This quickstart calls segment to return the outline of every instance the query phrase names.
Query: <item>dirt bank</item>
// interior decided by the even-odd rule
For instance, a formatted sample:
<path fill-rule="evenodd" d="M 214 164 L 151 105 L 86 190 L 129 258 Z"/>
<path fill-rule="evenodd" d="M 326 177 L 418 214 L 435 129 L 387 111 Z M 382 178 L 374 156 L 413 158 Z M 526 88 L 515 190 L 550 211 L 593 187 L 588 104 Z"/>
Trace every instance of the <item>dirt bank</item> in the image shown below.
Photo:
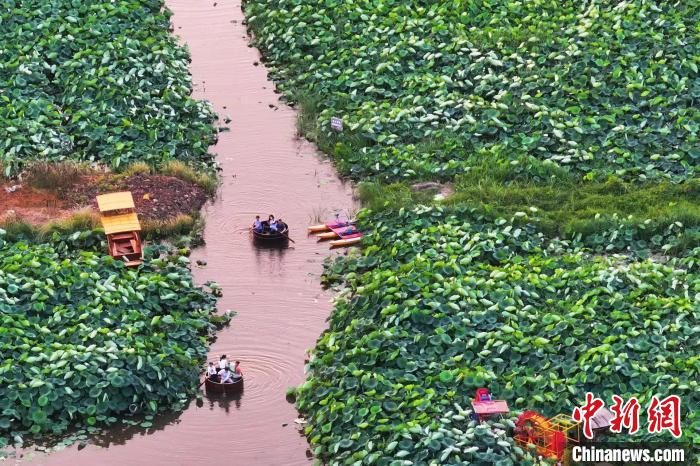
<path fill-rule="evenodd" d="M 33 225 L 37 226 L 52 220 L 60 220 L 88 207 L 97 212 L 96 195 L 117 191 L 132 191 L 137 212 L 142 220 L 166 220 L 181 214 L 189 214 L 200 209 L 207 200 L 207 195 L 202 188 L 194 184 L 174 177 L 154 175 L 135 175 L 127 177 L 103 174 L 83 176 L 74 186 L 56 191 L 35 189 L 28 185 L 15 182 L 0 186 L 0 221 L 10 216 L 16 216 Z"/>

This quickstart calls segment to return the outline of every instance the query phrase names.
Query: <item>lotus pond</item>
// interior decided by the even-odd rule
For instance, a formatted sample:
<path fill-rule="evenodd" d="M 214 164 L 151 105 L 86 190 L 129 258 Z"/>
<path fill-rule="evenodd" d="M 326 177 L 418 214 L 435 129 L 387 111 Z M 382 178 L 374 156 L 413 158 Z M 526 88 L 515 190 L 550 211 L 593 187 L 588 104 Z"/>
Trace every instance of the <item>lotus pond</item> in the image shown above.
<path fill-rule="evenodd" d="M 169 14 L 161 0 L 78 1 L 6 0 L 0 13 L 0 162 L 7 176 L 16 174 L 28 159 L 54 160 L 71 159 L 103 163 L 112 167 L 136 161 L 144 161 L 155 164 L 172 159 L 182 159 L 199 166 L 209 166 L 213 163 L 207 147 L 217 138 L 213 124 L 215 116 L 207 103 L 190 98 L 192 83 L 188 71 L 189 55 L 170 34 Z"/>
<path fill-rule="evenodd" d="M 633 234 L 599 233 L 588 238 L 552 241 L 538 231 L 526 212 L 509 219 L 491 219 L 466 208 L 418 207 L 408 210 L 361 214 L 375 226 L 362 252 L 328 263 L 325 280 L 344 286 L 331 318 L 329 330 L 321 337 L 309 365 L 310 377 L 299 389 L 298 407 L 310 418 L 307 432 L 316 455 L 332 464 L 430 464 L 529 464 L 530 460 L 499 431 L 508 421 L 492 430 L 466 419 L 475 389 L 486 385 L 497 398 L 507 400 L 513 412 L 531 408 L 548 416 L 570 412 L 588 390 L 611 402 L 611 395 L 637 396 L 643 405 L 654 395 L 678 394 L 683 400 L 682 424 L 686 441 L 700 442 L 700 420 L 692 407 L 700 403 L 700 306 L 700 248 L 686 250 L 676 258 L 628 253 L 640 246 Z M 678 234 L 670 231 L 661 244 Z"/>
<path fill-rule="evenodd" d="M 564 2 L 552 0 L 475 2 L 459 0 L 428 2 L 399 0 L 336 2 L 325 0 L 249 0 L 245 2 L 248 22 L 279 86 L 291 101 L 299 101 L 310 119 L 304 131 L 335 157 L 341 170 L 352 177 L 386 180 L 451 178 L 485 159 L 514 160 L 526 155 L 570 168 L 584 178 L 605 178 L 611 174 L 630 179 L 667 178 L 677 180 L 694 176 L 700 156 L 698 147 L 700 80 L 700 43 L 696 25 L 700 20 L 699 2 L 651 2 L 642 1 Z M 330 130 L 330 118 L 342 117 L 346 129 L 338 136 Z"/>
<path fill-rule="evenodd" d="M 219 318 L 214 317 L 216 298 L 209 292 L 193 284 L 186 257 L 161 245 L 146 249 L 146 262 L 137 269 L 130 269 L 89 244 L 100 244 L 93 233 L 77 233 L 68 238 L 55 237 L 48 244 L 5 243 L 0 229 L 0 447 L 32 440 L 57 439 L 70 430 L 81 429 L 96 432 L 98 428 L 119 422 L 139 422 L 142 427 L 149 427 L 153 415 L 163 409 L 179 409 L 197 390 L 201 365 L 206 356 L 209 336 Z"/>

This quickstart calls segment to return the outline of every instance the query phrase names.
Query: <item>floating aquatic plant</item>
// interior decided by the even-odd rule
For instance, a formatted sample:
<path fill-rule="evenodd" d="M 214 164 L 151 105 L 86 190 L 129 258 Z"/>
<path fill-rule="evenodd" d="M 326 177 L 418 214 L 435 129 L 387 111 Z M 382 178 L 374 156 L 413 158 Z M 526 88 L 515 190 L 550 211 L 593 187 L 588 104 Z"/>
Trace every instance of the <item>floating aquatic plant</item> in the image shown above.
<path fill-rule="evenodd" d="M 65 433 L 68 429 L 109 425 L 134 414 L 151 415 L 162 409 L 178 409 L 196 391 L 201 364 L 206 355 L 216 299 L 212 294 L 193 284 L 187 257 L 168 253 L 163 247 L 147 248 L 145 264 L 136 269 L 126 268 L 122 262 L 86 246 L 91 233 L 79 233 L 60 241 L 56 235 L 49 244 L 5 243 L 0 230 L 0 446 Z M 88 250 L 74 249 L 75 241 Z"/>
<path fill-rule="evenodd" d="M 35 0 L 7 0 L 0 12 L 0 148 L 0 160 L 7 174 L 15 174 L 28 159 L 52 160 L 75 159 L 106 164 L 115 167 L 137 161 L 156 164 L 173 159 L 182 159 L 199 166 L 211 166 L 212 160 L 207 147 L 215 140 L 214 115 L 208 104 L 191 98 L 192 84 L 188 70 L 189 54 L 169 33 L 169 12 L 163 8 L 163 0 L 131 1 L 127 0 L 78 2 L 66 0 L 50 2 Z"/>
<path fill-rule="evenodd" d="M 245 7 L 256 43 L 267 59 L 271 75 L 290 99 L 311 102 L 316 125 L 305 124 L 306 132 L 334 154 L 342 171 L 356 178 L 370 177 L 383 180 L 450 178 L 479 162 L 471 157 L 476 154 L 514 160 L 528 154 L 572 169 L 581 176 L 605 178 L 610 174 L 633 179 L 667 178 L 684 179 L 696 172 L 700 156 L 698 147 L 700 80 L 700 46 L 695 25 L 700 21 L 699 2 L 560 2 L 548 0 L 475 2 L 459 0 L 428 2 L 408 1 L 248 0 Z M 331 117 L 343 117 L 345 131 L 338 135 L 330 129 Z"/>
<path fill-rule="evenodd" d="M 362 213 L 375 232 L 367 235 L 362 252 L 327 263 L 326 280 L 340 283 L 346 288 L 337 301 L 328 330 L 321 336 L 309 365 L 309 379 L 298 389 L 298 405 L 309 421 L 307 433 L 315 453 L 330 464 L 346 464 L 361 460 L 366 464 L 466 464 L 528 464 L 509 438 L 498 437 L 495 425 L 477 426 L 465 418 L 476 388 L 487 385 L 496 398 L 507 400 L 513 412 L 531 408 L 548 416 L 570 412 L 588 390 L 610 402 L 612 394 L 637 397 L 644 404 L 655 394 L 676 394 L 682 398 L 685 439 L 696 444 L 700 438 L 700 420 L 693 408 L 700 400 L 700 340 L 697 333 L 700 326 L 700 248 L 662 261 L 622 253 L 634 240 L 597 255 L 580 240 L 549 240 L 530 224 L 525 213 L 512 219 L 491 219 L 464 208 L 449 210 L 421 207 L 381 215 Z"/>

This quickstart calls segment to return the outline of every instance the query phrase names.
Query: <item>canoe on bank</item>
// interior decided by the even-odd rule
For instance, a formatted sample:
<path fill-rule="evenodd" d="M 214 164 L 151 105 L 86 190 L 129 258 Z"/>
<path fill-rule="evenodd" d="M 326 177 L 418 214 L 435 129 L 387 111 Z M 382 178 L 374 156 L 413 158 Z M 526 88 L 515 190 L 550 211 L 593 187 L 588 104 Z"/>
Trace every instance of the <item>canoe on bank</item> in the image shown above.
<path fill-rule="evenodd" d="M 314 233 L 318 241 L 333 240 L 329 243 L 331 249 L 335 248 L 351 246 L 360 243 L 364 234 L 356 229 L 354 222 L 337 222 L 335 223 L 328 223 L 320 225 L 315 225 L 308 227 L 309 233 Z"/>
<path fill-rule="evenodd" d="M 326 232 L 334 228 L 338 228 L 350 226 L 356 223 L 352 221 L 347 222 L 333 222 L 316 225 L 308 226 L 308 233 L 315 233 Z"/>
<path fill-rule="evenodd" d="M 319 233 L 315 235 L 318 239 L 318 241 L 322 241 L 324 240 L 338 238 L 338 236 L 335 232 L 332 231 L 328 232 Z"/>
<path fill-rule="evenodd" d="M 209 380 L 209 378 L 205 379 L 205 388 L 207 392 L 212 393 L 220 394 L 239 393 L 243 389 L 244 383 L 242 377 L 236 381 L 232 383 L 220 383 Z"/>
<path fill-rule="evenodd" d="M 329 244 L 331 249 L 335 248 L 352 246 L 361 242 L 362 240 L 362 236 L 357 236 L 359 237 L 355 237 L 330 241 Z"/>

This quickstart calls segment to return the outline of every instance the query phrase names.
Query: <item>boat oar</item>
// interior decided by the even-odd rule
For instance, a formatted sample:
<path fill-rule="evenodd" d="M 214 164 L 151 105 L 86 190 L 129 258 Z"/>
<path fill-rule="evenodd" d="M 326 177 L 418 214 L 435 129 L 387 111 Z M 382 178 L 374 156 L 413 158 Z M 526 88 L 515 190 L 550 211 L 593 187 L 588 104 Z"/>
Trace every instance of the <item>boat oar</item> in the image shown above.
<path fill-rule="evenodd" d="M 293 241 L 291 242 L 294 243 L 296 242 L 288 236 L 288 233 L 284 235 L 289 241 Z"/>

